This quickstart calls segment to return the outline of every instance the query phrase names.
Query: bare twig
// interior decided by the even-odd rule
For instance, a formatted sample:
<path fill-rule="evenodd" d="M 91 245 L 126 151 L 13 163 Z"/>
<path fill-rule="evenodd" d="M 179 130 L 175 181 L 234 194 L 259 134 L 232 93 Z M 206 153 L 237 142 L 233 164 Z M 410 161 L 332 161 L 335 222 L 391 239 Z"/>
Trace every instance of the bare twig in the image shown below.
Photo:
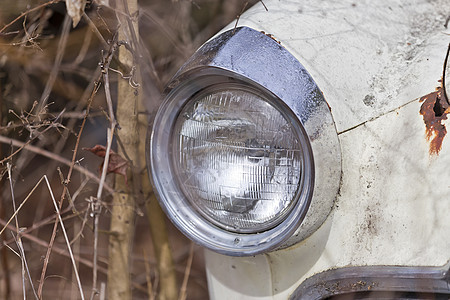
<path fill-rule="evenodd" d="M 155 292 L 154 292 L 152 283 L 150 270 L 150 266 L 149 262 L 147 258 L 148 257 L 146 253 L 145 249 L 143 249 L 144 263 L 145 267 L 147 287 L 148 295 L 148 300 L 154 300 L 155 298 Z"/>
<path fill-rule="evenodd" d="M 186 54 L 184 50 L 180 48 L 179 43 L 177 40 L 176 34 L 170 30 L 170 27 L 169 27 L 164 24 L 163 25 L 163 20 L 159 17 L 152 11 L 148 9 L 142 13 L 142 15 L 150 20 L 160 28 L 161 32 L 163 32 L 168 40 L 181 56 L 187 55 Z"/>
<path fill-rule="evenodd" d="M 32 281 L 31 275 L 29 269 L 26 259 L 25 253 L 22 242 L 21 237 L 20 238 L 21 234 L 20 231 L 17 236 L 16 238 L 13 233 L 11 233 L 14 239 L 19 250 L 21 260 L 22 264 L 22 270 L 23 286 L 23 290 L 24 300 L 26 300 L 26 295 L 25 276 L 25 272 L 28 278 L 34 295 L 36 300 L 38 300 L 38 299 L 34 285 Z"/>
<path fill-rule="evenodd" d="M 80 293 L 81 299 L 84 300 L 84 295 L 80 279 L 79 277 L 75 259 L 74 258 L 70 244 L 70 242 L 66 232 L 61 214 L 55 199 L 49 182 L 46 175 L 42 176 L 45 180 L 51 196 L 56 212 L 57 212 L 57 216 L 61 225 L 61 227 L 67 246 L 72 263 L 75 274 L 77 281 Z"/>
<path fill-rule="evenodd" d="M 89 209 L 86 209 L 82 222 L 82 223 L 79 230 L 77 234 L 75 234 L 72 240 L 71 244 L 79 240 L 80 237 L 83 236 L 83 232 L 84 228 L 86 225 L 88 218 Z M 92 227 L 91 229 L 93 229 Z"/>
<path fill-rule="evenodd" d="M 78 270 L 80 265 L 78 259 L 80 257 L 81 249 L 81 239 L 78 238 L 78 235 L 82 233 L 83 228 L 84 224 L 85 223 L 81 224 L 78 222 L 74 222 L 72 227 L 73 237 L 70 243 L 73 247 L 73 251 L 75 254 L 76 266 Z M 71 296 L 71 300 L 73 300 L 77 299 L 77 292 L 75 291 L 76 287 L 76 286 L 72 285 Z M 75 274 L 76 273 L 72 272 L 72 281 L 74 281 Z M 86 220 L 87 218 L 87 214 L 86 215 L 85 213 Z"/>
<path fill-rule="evenodd" d="M 17 256 L 21 259 L 22 267 L 22 287 L 23 299 L 26 300 L 26 295 L 25 278 L 25 273 L 23 259 L 22 254 L 17 252 L 12 248 L 8 245 L 6 245 L 7 248 Z M 12 235 L 14 240 L 15 240 L 18 247 L 20 247 L 19 246 L 15 237 L 13 233 L 11 232 Z M 19 251 L 20 252 L 20 248 Z"/>
<path fill-rule="evenodd" d="M 51 125 L 47 127 L 47 128 L 42 131 L 41 131 L 36 135 L 27 141 L 27 142 L 22 144 L 19 148 L 7 157 L 0 160 L 0 164 L 2 164 L 7 161 L 8 161 L 14 156 L 27 146 L 37 138 L 42 135 L 49 130 L 55 126 Z M 1 136 L 0 137 L 4 140 L 6 140 L 5 137 Z"/>
<path fill-rule="evenodd" d="M 51 152 L 35 146 L 10 138 L 0 135 L 0 143 L 10 144 L 21 149 L 31 151 L 43 156 L 44 156 L 68 166 L 71 166 L 71 161 L 64 158 Z M 92 179 L 95 181 L 100 182 L 100 178 L 95 174 L 91 172 L 85 168 L 77 164 L 73 166 L 74 169 L 87 177 Z M 104 184 L 104 188 L 109 191 L 108 192 L 112 193 L 113 189 L 109 186 Z"/>
<path fill-rule="evenodd" d="M 69 35 L 71 20 L 70 15 L 66 14 L 64 19 L 63 24 L 61 35 L 57 49 L 58 49 L 53 66 L 43 92 L 39 101 L 38 111 L 45 106 L 49 96 L 57 77 L 59 70 L 65 51 L 67 42 Z"/>
<path fill-rule="evenodd" d="M 30 13 L 34 11 L 36 11 L 52 4 L 60 2 L 62 0 L 53 0 L 46 3 L 44 3 L 33 8 L 28 10 L 20 15 L 12 21 L 0 29 L 0 33 L 3 33 L 5 29 L 6 29 L 19 20 L 23 17 Z"/>
<path fill-rule="evenodd" d="M 158 203 L 155 196 L 152 192 L 148 197 L 146 205 L 151 236 L 152 237 L 153 245 L 158 264 L 160 288 L 159 290 L 161 295 L 167 299 L 178 299 L 177 291 L 178 291 L 175 271 L 172 254 L 169 243 L 167 230 L 165 226 L 165 220 L 164 213 Z M 147 176 L 146 180 L 148 180 Z"/>
<path fill-rule="evenodd" d="M 19 225 L 17 215 L 16 213 L 14 218 L 16 226 L 17 239 L 12 232 L 12 235 L 15 241 L 19 250 L 20 254 L 22 269 L 22 282 L 23 294 L 24 300 L 26 300 L 26 293 L 25 274 L 27 271 L 34 294 L 37 300 L 37 297 L 31 278 L 26 260 L 25 253 L 23 247 Z M 12 180 L 11 165 L 8 161 L 7 165 L 9 182 L 10 186 L 10 190 L 14 212 L 16 212 L 16 205 Z"/>
<path fill-rule="evenodd" d="M 42 177 L 27 196 L 22 202 L 4 226 L 0 231 L 0 237 L 1 235 L 10 223 L 16 217 L 20 210 L 27 201 L 43 179 L 43 177 Z"/>
<path fill-rule="evenodd" d="M 105 300 L 106 298 L 106 286 L 105 282 L 102 282 L 100 286 L 100 297 L 99 295 L 100 300 Z"/>
<path fill-rule="evenodd" d="M 54 222 L 54 216 L 52 215 L 42 220 L 38 223 L 34 223 L 31 227 L 24 229 L 26 228 L 20 228 L 21 236 L 23 236 L 30 233 L 43 226 L 50 224 Z M 65 220 L 66 220 L 77 217 L 77 215 L 72 214 L 70 215 L 63 218 Z M 68 207 L 61 211 L 62 215 L 70 211 L 70 207 Z M 8 239 L 10 240 L 3 241 L 4 245 L 12 243 L 15 240 Z M 6 222 L 0 219 L 0 224 L 6 224 Z M 11 229 L 9 226 L 12 226 L 8 224 L 8 228 Z"/>
<path fill-rule="evenodd" d="M 79 146 L 81 137 L 85 126 L 86 121 L 89 115 L 90 110 L 94 97 L 97 93 L 100 86 L 99 80 L 96 80 L 91 95 L 88 100 L 87 103 L 86 113 L 79 130 L 73 154 L 66 181 L 64 185 L 63 191 L 60 198 L 59 209 L 61 210 L 66 194 L 66 190 L 71 179 L 72 173 L 75 166 L 76 161 L 76 157 L 78 153 Z M 40 299 L 42 294 L 42 290 L 46 272 L 48 265 L 49 260 L 52 249 L 56 236 L 57 227 L 58 221 L 57 217 L 53 229 L 52 234 L 44 261 L 38 290 L 38 295 Z"/>
<path fill-rule="evenodd" d="M 16 212 L 16 206 L 14 192 L 12 180 L 11 167 L 11 165 L 8 161 L 7 166 L 8 174 L 10 189 L 11 196 L 12 200 L 13 208 L 14 212 Z M 18 223 L 17 214 L 15 217 L 16 229 L 18 233 L 19 231 L 19 227 Z"/>
<path fill-rule="evenodd" d="M 107 139 L 108 137 L 107 144 L 107 148 L 99 187 L 97 193 L 97 197 L 91 200 L 92 206 L 92 210 L 91 214 L 94 219 L 94 242 L 93 265 L 93 290 L 91 294 L 91 300 L 98 293 L 97 286 L 97 268 L 98 246 L 98 233 L 99 217 L 101 205 L 100 201 L 104 183 L 106 176 L 109 159 L 113 137 L 113 132 L 111 128 L 108 128 Z"/>
<path fill-rule="evenodd" d="M 74 214 L 78 214 L 77 210 L 76 209 L 73 201 L 69 191 L 70 190 L 66 189 L 66 195 L 68 199 L 69 203 L 69 205 L 72 209 L 72 211 Z M 66 181 L 64 178 L 64 176 L 60 168 L 58 167 L 57 166 L 57 170 L 60 177 L 61 185 L 62 183 L 63 187 Z M 87 182 L 86 179 L 84 184 L 88 183 Z"/>
<path fill-rule="evenodd" d="M 10 298 L 11 290 L 10 277 L 11 279 L 8 260 L 7 249 L 2 247 L 1 251 L 2 265 L 2 271 L 4 275 L 4 283 L 5 289 L 4 287 L 4 292 L 1 296 L 5 298 L 3 299 L 8 299 Z M 3 206 L 2 204 L 2 216 L 0 217 L 3 217 L 4 213 Z"/>
<path fill-rule="evenodd" d="M 38 238 L 30 234 L 22 233 L 23 237 L 44 248 L 48 248 L 49 244 L 41 239 Z M 93 264 L 90 260 L 79 257 L 80 258 L 76 258 L 76 261 L 85 266 L 89 268 L 93 268 Z M 57 246 L 53 246 L 53 250 L 55 253 L 65 257 L 70 257 L 66 250 L 62 249 Z M 132 284 L 134 288 L 143 292 L 146 292 L 146 289 L 137 283 L 133 282 Z M 14 227 L 6 224 L 8 223 L 0 218 L 0 225 L 6 226 L 10 230 L 16 231 Z M 98 267 L 98 271 L 103 274 L 107 274 L 107 270 L 102 267 Z M 4 246 L 10 248 L 6 243 Z M 10 249 L 13 251 L 15 250 Z M 16 253 L 18 256 L 17 252 Z"/>
<path fill-rule="evenodd" d="M 83 119 L 85 116 L 86 112 L 84 111 L 72 111 L 70 112 L 64 112 L 61 116 L 60 118 L 63 119 Z M 90 117 L 102 116 L 102 112 L 91 112 L 90 115 Z M 5 128 L 0 127 L 0 131 L 2 129 L 9 129 L 9 127 L 3 127 Z M 50 114 L 52 114 L 51 111 Z M 18 127 L 17 124 L 16 126 Z"/>
<path fill-rule="evenodd" d="M 0 235 L 1 235 L 11 221 L 16 218 L 17 215 L 20 210 L 43 180 L 45 180 L 51 196 L 53 202 L 56 210 L 58 219 L 61 224 L 62 228 L 67 244 L 70 256 L 71 259 L 74 267 L 74 271 L 77 275 L 77 279 L 79 286 L 82 299 L 84 299 L 84 295 L 83 295 L 81 283 L 76 269 L 75 260 L 74 260 L 70 245 L 63 223 L 60 212 L 57 205 L 52 192 L 50 185 L 46 176 L 45 174 L 36 184 L 28 195 L 15 211 L 13 215 L 11 217 L 5 224 L 1 231 L 0 230 Z M 36 295 L 36 298 L 39 299 L 39 295 Z M 20 233 L 17 228 L 18 235 Z"/>
<path fill-rule="evenodd" d="M 233 34 L 234 34 L 237 28 L 238 23 L 241 16 L 244 12 L 247 6 L 248 6 L 248 2 L 247 0 L 244 4 L 244 5 L 241 11 L 238 15 L 236 19 L 235 25 L 233 30 Z"/>
<path fill-rule="evenodd" d="M 86 13 L 83 13 L 83 17 L 88 24 L 90 28 L 96 35 L 102 44 L 104 48 L 107 48 L 109 46 L 107 42 L 102 35 L 95 24 L 94 23 L 89 17 Z"/>
<path fill-rule="evenodd" d="M 116 10 L 116 14 L 117 14 L 120 22 L 121 19 L 123 23 L 127 23 L 127 28 L 129 32 L 124 31 L 124 37 L 127 37 L 128 44 L 124 44 L 130 46 L 126 48 L 131 54 L 133 58 L 135 65 L 141 65 L 142 55 L 143 53 L 147 53 L 149 57 L 150 55 L 148 48 L 142 46 L 139 39 L 138 25 L 138 15 L 139 13 L 136 1 L 126 0 L 121 0 L 123 8 L 123 12 Z M 145 67 L 149 69 L 149 73 L 156 82 L 157 85 L 160 86 L 161 82 L 154 65 L 153 60 L 149 59 L 144 65 Z M 128 6 L 127 1 L 129 2 L 131 7 L 136 10 L 132 15 Z"/>
<path fill-rule="evenodd" d="M 78 66 L 84 59 L 85 58 L 88 51 L 89 47 L 91 43 L 93 33 L 91 30 L 87 30 L 83 41 L 82 46 L 75 60 L 73 61 L 72 66 Z M 83 11 L 83 15 L 85 14 Z"/>
<path fill-rule="evenodd" d="M 7 251 L 5 247 L 0 250 L 2 270 L 2 274 L 4 274 L 4 287 L 3 291 L 4 291 L 1 295 L 3 298 L 8 299 L 10 298 L 11 290 L 11 279 L 8 260 Z M 2 198 L 2 194 L 0 192 L 0 218 L 5 218 L 5 202 Z M 4 93 L 0 92 L 0 127 L 3 123 L 3 94 Z M 2 147 L 0 147 L 0 157 L 4 156 L 3 155 Z M 3 90 L 3 86 L 0 81 L 0 90 Z M 0 173 L 0 182 L 2 177 Z"/>
<path fill-rule="evenodd" d="M 267 7 L 262 0 L 259 0 L 260 3 L 261 1 L 261 3 L 264 7 L 267 12 L 268 10 L 268 8 Z"/>
<path fill-rule="evenodd" d="M 41 239 L 38 238 L 30 234 L 26 233 L 22 233 L 23 237 L 44 248 L 48 248 L 49 244 Z M 63 249 L 56 246 L 53 246 L 53 251 L 58 254 L 65 257 L 69 257 L 69 255 L 66 250 Z M 83 258 L 78 258 L 77 261 L 82 264 L 90 268 L 94 267 L 93 266 L 91 261 Z M 0 219 L 0 225 L 2 225 L 11 230 L 15 230 L 15 228 L 5 221 Z M 99 271 L 106 275 L 106 269 L 102 268 L 99 268 Z M 10 247 L 6 244 L 3 244 L 7 247 Z"/>
<path fill-rule="evenodd" d="M 117 40 L 114 40 L 111 45 L 107 56 L 103 60 L 101 64 L 105 93 L 109 111 L 110 126 L 107 130 L 107 145 L 99 187 L 98 188 L 96 198 L 91 198 L 92 208 L 92 215 L 94 219 L 94 244 L 93 267 L 93 279 L 91 299 L 98 294 L 97 283 L 97 268 L 98 246 L 98 232 L 99 214 L 99 210 L 101 207 L 101 200 L 103 187 L 106 177 L 114 134 L 117 123 L 115 118 L 111 96 L 109 82 L 109 74 L 108 72 L 110 63 L 115 52 L 118 46 Z"/>
<path fill-rule="evenodd" d="M 450 104 L 450 100 L 448 97 L 446 90 L 446 78 L 445 80 L 446 75 L 446 71 L 447 67 L 448 59 L 450 52 L 450 43 L 449 43 L 443 66 L 442 84 L 443 90 L 444 98 L 449 106 Z"/>
<path fill-rule="evenodd" d="M 5 245 L 6 249 L 7 248 L 13 253 L 20 258 L 20 254 L 16 251 L 10 246 L 9 245 Z"/>
<path fill-rule="evenodd" d="M 189 253 L 188 261 L 187 262 L 185 271 L 184 276 L 183 282 L 180 291 L 180 300 L 186 300 L 187 296 L 187 285 L 191 269 L 192 265 L 193 258 L 194 254 L 194 243 L 191 242 Z"/>

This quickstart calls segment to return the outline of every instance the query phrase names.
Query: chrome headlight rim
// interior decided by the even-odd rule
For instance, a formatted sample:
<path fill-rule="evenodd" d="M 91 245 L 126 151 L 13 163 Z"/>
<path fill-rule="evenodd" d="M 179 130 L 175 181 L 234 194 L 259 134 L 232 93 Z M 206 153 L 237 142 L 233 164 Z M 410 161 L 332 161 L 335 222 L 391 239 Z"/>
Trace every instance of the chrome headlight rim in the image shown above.
<path fill-rule="evenodd" d="M 337 133 L 331 110 L 318 86 L 301 63 L 278 42 L 269 35 L 247 27 L 240 27 L 220 34 L 205 44 L 185 63 L 167 86 L 165 94 L 169 96 L 187 82 L 195 88 L 196 82 L 191 78 L 199 78 L 198 72 L 213 68 L 228 72 L 225 76 L 243 81 L 265 89 L 280 99 L 283 104 L 290 108 L 305 130 L 314 156 L 312 197 L 306 214 L 299 223 L 288 231 L 281 232 L 277 231 L 278 237 L 256 237 L 253 244 L 243 244 L 240 236 L 253 236 L 235 233 L 235 239 L 231 240 L 228 235 L 225 244 L 221 231 L 218 235 L 201 233 L 196 228 L 197 224 L 181 209 L 174 208 L 170 210 L 163 205 L 162 197 L 157 194 L 162 194 L 161 186 L 156 183 L 159 175 L 152 166 L 156 159 L 150 149 L 150 139 L 154 145 L 160 142 L 149 131 L 147 135 L 147 164 L 150 177 L 153 177 L 155 191 L 166 213 L 175 225 L 190 239 L 216 252 L 234 256 L 246 256 L 288 247 L 305 239 L 318 229 L 329 216 L 340 187 L 342 170 L 341 152 Z M 175 109 L 167 111 L 167 115 L 160 114 L 155 124 L 179 111 L 179 107 Z M 171 155 L 168 153 L 161 153 L 161 158 Z"/>
<path fill-rule="evenodd" d="M 211 67 L 192 70 L 177 80 L 179 84 L 168 93 L 155 118 L 152 133 L 148 156 L 151 167 L 151 177 L 157 193 L 160 204 L 173 223 L 186 235 L 201 245 L 220 253 L 235 256 L 253 255 L 271 250 L 277 247 L 293 234 L 307 213 L 313 192 L 314 180 L 314 162 L 311 147 L 306 133 L 299 119 L 281 99 L 260 85 L 244 77 L 223 69 Z M 267 98 L 273 99 L 271 104 L 275 105 L 276 109 L 282 109 L 284 114 L 294 123 L 302 149 L 302 168 L 301 181 L 289 211 L 283 217 L 260 232 L 239 232 L 230 228 L 221 227 L 201 213 L 197 211 L 190 201 L 185 196 L 174 172 L 173 159 L 174 155 L 170 140 L 175 122 L 183 108 L 198 93 L 207 89 L 211 89 L 224 84 L 229 84 L 241 86 L 262 94 Z"/>

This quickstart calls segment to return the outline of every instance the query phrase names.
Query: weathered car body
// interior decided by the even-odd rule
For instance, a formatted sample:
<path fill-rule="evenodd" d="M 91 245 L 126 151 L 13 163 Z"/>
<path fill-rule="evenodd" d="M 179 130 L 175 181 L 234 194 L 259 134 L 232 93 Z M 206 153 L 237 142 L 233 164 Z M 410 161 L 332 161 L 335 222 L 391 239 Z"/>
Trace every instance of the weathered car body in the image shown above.
<path fill-rule="evenodd" d="M 212 299 L 320 299 L 338 295 L 378 298 L 448 298 L 450 294 L 450 141 L 446 136 L 447 115 L 450 111 L 445 86 L 449 84 L 444 69 L 450 41 L 450 32 L 447 28 L 450 5 L 447 1 L 266 1 L 254 6 L 221 33 L 204 45 L 180 71 L 169 85 L 168 98 L 174 98 L 174 90 L 198 72 L 213 69 L 240 80 L 251 82 L 282 100 L 298 118 L 310 145 L 313 159 L 311 191 L 302 209 L 289 211 L 284 219 L 260 232 L 246 232 L 213 223 L 211 231 L 199 223 L 187 229 L 198 218 L 208 220 L 215 217 L 169 208 L 166 198 L 183 197 L 183 191 L 164 190 L 180 172 L 161 173 L 171 166 L 170 157 L 162 167 L 158 161 L 174 153 L 156 148 L 173 133 L 164 116 L 171 107 L 163 107 L 154 124 L 164 121 L 164 135 L 155 128 L 149 156 L 153 179 L 163 207 L 177 226 L 192 239 L 208 248 L 205 252 L 209 290 Z M 280 226 L 294 214 L 301 215 L 289 228 Z M 320 90 L 320 97 L 307 105 L 315 89 Z M 174 207 L 192 207 L 177 200 Z M 270 239 L 276 241 L 261 248 L 257 241 L 263 244 Z M 278 240 L 276 230 L 284 230 Z M 302 85 L 312 84 L 307 92 Z"/>

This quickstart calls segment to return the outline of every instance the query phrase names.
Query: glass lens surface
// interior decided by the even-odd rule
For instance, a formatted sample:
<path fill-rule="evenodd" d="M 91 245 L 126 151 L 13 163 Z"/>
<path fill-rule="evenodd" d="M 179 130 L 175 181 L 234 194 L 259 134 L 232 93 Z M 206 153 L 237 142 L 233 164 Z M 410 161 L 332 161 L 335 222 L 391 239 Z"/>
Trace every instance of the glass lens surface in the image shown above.
<path fill-rule="evenodd" d="M 250 88 L 231 86 L 206 90 L 195 95 L 183 108 L 178 117 L 172 132 L 173 166 L 177 175 L 178 183 L 189 201 L 201 215 L 219 227 L 240 233 L 253 233 L 265 231 L 279 224 L 287 215 L 296 202 L 302 175 L 302 152 L 295 127 L 281 111 L 274 106 L 269 98 Z"/>

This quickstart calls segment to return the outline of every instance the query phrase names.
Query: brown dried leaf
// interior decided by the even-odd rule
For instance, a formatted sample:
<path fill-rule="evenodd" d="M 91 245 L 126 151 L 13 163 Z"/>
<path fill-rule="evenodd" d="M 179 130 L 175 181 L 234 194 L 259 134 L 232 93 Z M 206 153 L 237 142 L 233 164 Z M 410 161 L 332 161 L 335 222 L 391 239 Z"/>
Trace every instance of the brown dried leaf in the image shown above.
<path fill-rule="evenodd" d="M 422 97 L 419 101 L 423 102 L 420 109 L 420 113 L 423 117 L 424 122 L 426 126 L 426 137 L 429 142 L 430 140 L 430 146 L 429 151 L 430 155 L 438 155 L 441 149 L 443 140 L 447 133 L 447 129 L 443 123 L 443 121 L 447 119 L 447 115 L 450 111 L 450 107 L 443 91 L 443 87 L 440 87 L 434 92 Z"/>
<path fill-rule="evenodd" d="M 127 181 L 127 172 L 129 165 L 128 166 L 128 161 L 123 158 L 118 154 L 111 150 L 110 153 L 108 165 L 107 170 L 107 174 L 112 173 L 114 173 L 122 175 L 125 177 L 125 181 Z M 83 148 L 83 150 L 85 150 L 89 151 L 98 156 L 104 158 L 106 154 L 106 148 L 101 145 L 97 145 L 92 148 Z M 103 163 L 99 166 L 100 173 L 103 167 Z"/>
<path fill-rule="evenodd" d="M 66 7 L 68 14 L 72 19 L 73 23 L 73 27 L 76 27 L 80 20 L 85 8 L 86 4 L 86 0 L 66 0 Z"/>

